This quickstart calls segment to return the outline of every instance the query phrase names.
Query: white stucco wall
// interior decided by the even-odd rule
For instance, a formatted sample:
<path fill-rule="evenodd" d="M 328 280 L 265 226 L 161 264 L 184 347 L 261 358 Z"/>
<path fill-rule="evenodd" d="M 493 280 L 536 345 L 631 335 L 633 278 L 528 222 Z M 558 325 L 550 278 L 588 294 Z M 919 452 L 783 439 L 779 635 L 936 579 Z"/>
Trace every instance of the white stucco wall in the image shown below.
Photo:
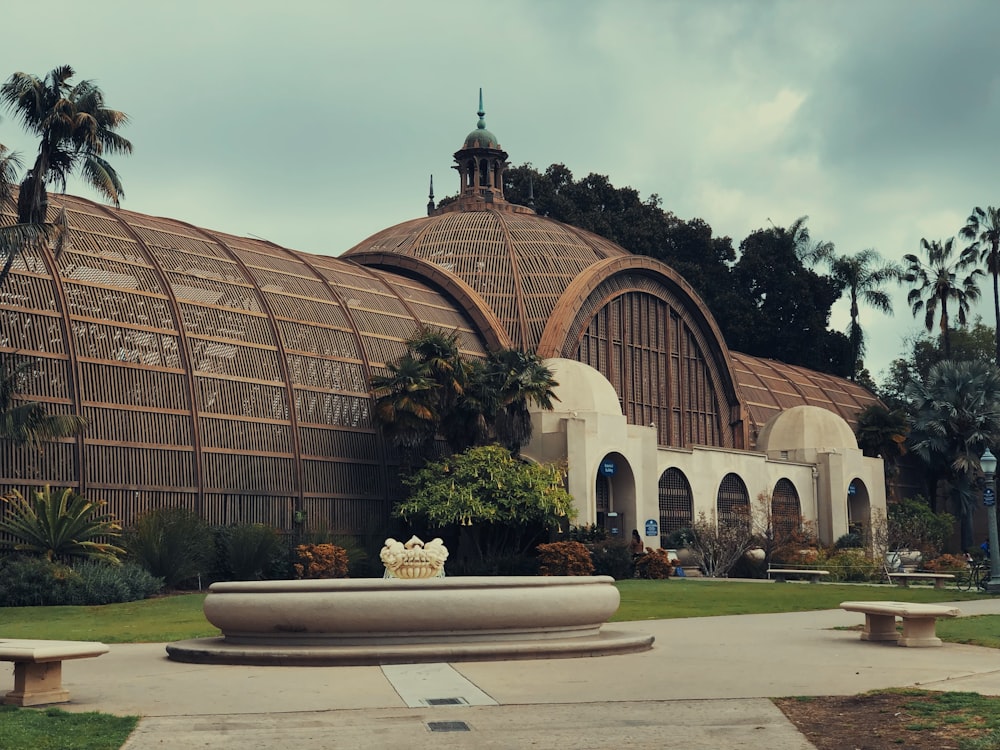
<path fill-rule="evenodd" d="M 567 465 L 568 487 L 578 509 L 577 525 L 597 523 L 596 482 L 601 461 L 610 456 L 617 467 L 611 479 L 611 511 L 619 513 L 624 520 L 621 532 L 625 537 L 638 528 L 646 546 L 659 547 L 659 535 L 646 536 L 646 520 L 659 521 L 659 478 L 669 467 L 680 470 L 691 485 L 694 520 L 701 513 L 712 518 L 721 481 L 730 472 L 737 474 L 746 485 L 752 508 L 758 508 L 758 495 L 770 495 L 781 478 L 789 480 L 798 493 L 802 516 L 814 522 L 821 541 L 831 543 L 849 530 L 849 487 L 854 484 L 853 500 L 855 521 L 867 522 L 871 511 L 885 513 L 885 486 L 881 459 L 864 458 L 847 424 L 833 413 L 816 407 L 796 407 L 780 414 L 761 431 L 762 444 L 759 453 L 698 446 L 687 449 L 658 448 L 655 428 L 626 424 L 612 387 L 596 370 L 572 360 L 547 360 L 558 380 L 556 410 L 533 413 L 534 438 L 522 451 L 525 456 L 540 462 L 563 462 Z"/>

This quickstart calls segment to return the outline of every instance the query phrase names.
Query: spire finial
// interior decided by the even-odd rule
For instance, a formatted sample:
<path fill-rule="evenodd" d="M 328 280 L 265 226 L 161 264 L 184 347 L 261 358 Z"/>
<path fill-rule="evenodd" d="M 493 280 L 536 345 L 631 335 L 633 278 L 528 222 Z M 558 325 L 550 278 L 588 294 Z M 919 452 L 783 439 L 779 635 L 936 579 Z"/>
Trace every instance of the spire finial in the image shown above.
<path fill-rule="evenodd" d="M 479 117 L 477 125 L 477 129 L 486 129 L 485 117 L 485 113 L 483 103 L 483 96 L 482 89 L 480 86 L 479 93 L 479 108 L 477 113 Z"/>
<path fill-rule="evenodd" d="M 433 186 L 433 176 L 431 173 L 430 177 L 429 196 L 429 200 L 427 206 L 427 210 L 428 216 L 432 215 L 435 209 L 434 193 Z"/>

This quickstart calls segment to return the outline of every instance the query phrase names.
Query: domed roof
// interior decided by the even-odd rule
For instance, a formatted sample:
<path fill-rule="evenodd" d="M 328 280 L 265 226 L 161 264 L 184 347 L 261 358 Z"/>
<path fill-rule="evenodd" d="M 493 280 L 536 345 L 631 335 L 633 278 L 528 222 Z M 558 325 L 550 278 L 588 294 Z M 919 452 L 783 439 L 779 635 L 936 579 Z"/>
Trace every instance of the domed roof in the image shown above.
<path fill-rule="evenodd" d="M 848 424 L 830 410 L 815 406 L 799 405 L 779 413 L 764 426 L 757 439 L 757 449 L 766 452 L 804 450 L 841 449 L 845 448 L 858 449 L 857 441 Z"/>
<path fill-rule="evenodd" d="M 456 277 L 476 291 L 493 312 L 515 346 L 534 352 L 556 304 L 572 281 L 586 269 L 607 258 L 632 256 L 619 246 L 599 236 L 535 214 L 528 209 L 504 203 L 490 210 L 448 211 L 398 224 L 373 235 L 340 256 L 368 264 L 362 256 L 382 255 L 388 266 L 394 265 L 388 255 L 407 256 L 425 261 Z"/>
<path fill-rule="evenodd" d="M 558 406 L 559 412 L 597 412 L 603 414 L 621 415 L 622 411 L 618 396 L 612 384 L 597 370 L 581 362 L 564 358 L 550 358 L 543 361 L 544 365 L 552 371 L 554 378 L 558 383 L 554 391 L 559 400 Z"/>
<path fill-rule="evenodd" d="M 501 148 L 497 139 L 492 132 L 485 128 L 485 124 L 484 120 L 480 120 L 480 125 L 467 136 L 463 145 L 463 149 L 482 148 L 486 148 L 497 149 Z"/>

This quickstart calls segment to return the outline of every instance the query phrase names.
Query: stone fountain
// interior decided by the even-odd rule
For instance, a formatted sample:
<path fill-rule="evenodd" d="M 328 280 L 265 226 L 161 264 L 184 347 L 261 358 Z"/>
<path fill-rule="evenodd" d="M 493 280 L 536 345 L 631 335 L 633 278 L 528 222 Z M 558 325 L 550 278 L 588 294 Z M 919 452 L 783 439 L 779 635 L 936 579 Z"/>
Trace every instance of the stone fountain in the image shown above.
<path fill-rule="evenodd" d="M 380 555 L 387 568 L 385 579 L 325 579 L 212 583 L 204 605 L 205 617 L 223 633 L 220 637 L 181 641 L 166 646 L 169 658 L 182 662 L 263 665 L 353 665 L 595 656 L 651 649 L 652 636 L 601 629 L 620 604 L 619 594 L 609 576 L 497 576 L 443 577 L 443 566 L 448 552 L 438 538 L 425 544 L 415 537 L 405 544 L 389 538 Z"/>

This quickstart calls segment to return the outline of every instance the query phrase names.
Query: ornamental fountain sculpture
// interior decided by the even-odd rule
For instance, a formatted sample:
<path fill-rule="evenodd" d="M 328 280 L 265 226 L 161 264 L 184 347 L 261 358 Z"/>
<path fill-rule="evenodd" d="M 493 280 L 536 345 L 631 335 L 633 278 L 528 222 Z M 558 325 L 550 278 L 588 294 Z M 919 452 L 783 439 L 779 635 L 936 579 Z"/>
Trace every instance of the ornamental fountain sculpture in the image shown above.
<path fill-rule="evenodd" d="M 619 592 L 610 576 L 444 576 L 444 565 L 449 552 L 439 538 L 426 543 L 414 536 L 404 544 L 390 537 L 379 555 L 385 566 L 384 578 L 219 582 L 211 585 L 203 607 L 206 619 L 221 631 L 221 636 L 176 642 L 165 647 L 170 659 L 183 662 L 258 665 L 355 665 L 598 656 L 651 649 L 653 637 L 641 633 L 601 630 L 620 604 Z"/>
<path fill-rule="evenodd" d="M 418 579 L 444 577 L 444 564 L 448 557 L 448 551 L 440 538 L 435 538 L 426 544 L 416 536 L 412 536 L 410 540 L 404 544 L 392 538 L 386 540 L 380 556 L 385 568 L 384 578 Z"/>

